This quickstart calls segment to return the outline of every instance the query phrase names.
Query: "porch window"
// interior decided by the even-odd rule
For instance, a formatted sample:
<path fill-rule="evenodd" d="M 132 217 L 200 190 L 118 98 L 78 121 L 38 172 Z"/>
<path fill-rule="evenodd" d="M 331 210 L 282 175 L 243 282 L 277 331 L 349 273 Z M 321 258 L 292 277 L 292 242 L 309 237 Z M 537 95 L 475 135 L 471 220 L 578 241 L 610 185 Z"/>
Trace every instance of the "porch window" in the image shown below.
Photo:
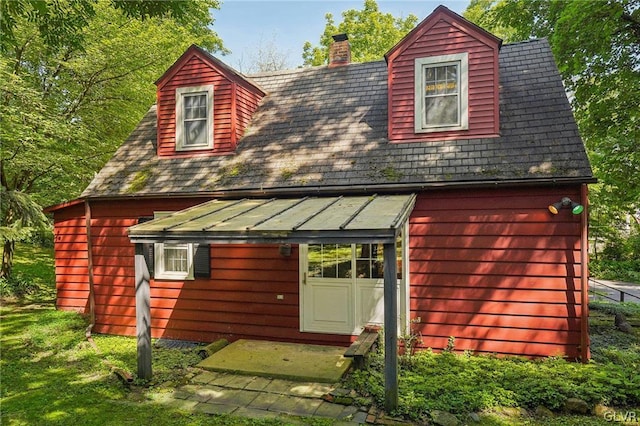
<path fill-rule="evenodd" d="M 176 89 L 176 150 L 180 151 L 213 148 L 213 85 L 205 85 L 203 86 L 184 87 Z"/>
<path fill-rule="evenodd" d="M 452 130 L 463 130 L 468 128 L 467 98 L 468 94 L 468 57 L 466 53 L 447 55 L 415 59 L 415 132 L 419 133 Z"/>
<path fill-rule="evenodd" d="M 352 278 L 354 269 L 356 272 L 356 278 L 377 279 L 382 279 L 384 270 L 383 259 L 383 244 L 310 244 L 307 251 L 308 265 L 308 276 L 312 278 Z M 398 238 L 397 247 L 398 279 L 402 279 L 402 240 Z"/>
<path fill-rule="evenodd" d="M 311 244 L 308 248 L 309 272 L 309 277 L 326 278 L 348 278 L 352 276 L 352 250 L 351 245 L 331 244 Z"/>

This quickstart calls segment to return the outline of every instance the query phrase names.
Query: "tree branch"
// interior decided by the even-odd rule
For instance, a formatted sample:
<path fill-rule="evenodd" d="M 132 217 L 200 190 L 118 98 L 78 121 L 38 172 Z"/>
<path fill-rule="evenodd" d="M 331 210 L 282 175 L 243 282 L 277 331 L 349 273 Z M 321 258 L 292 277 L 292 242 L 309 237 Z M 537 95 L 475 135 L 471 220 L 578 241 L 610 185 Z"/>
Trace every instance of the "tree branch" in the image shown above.
<path fill-rule="evenodd" d="M 624 13 L 621 17 L 623 21 L 629 23 L 629 28 L 636 39 L 636 43 L 640 43 L 640 21 L 630 14 Z"/>

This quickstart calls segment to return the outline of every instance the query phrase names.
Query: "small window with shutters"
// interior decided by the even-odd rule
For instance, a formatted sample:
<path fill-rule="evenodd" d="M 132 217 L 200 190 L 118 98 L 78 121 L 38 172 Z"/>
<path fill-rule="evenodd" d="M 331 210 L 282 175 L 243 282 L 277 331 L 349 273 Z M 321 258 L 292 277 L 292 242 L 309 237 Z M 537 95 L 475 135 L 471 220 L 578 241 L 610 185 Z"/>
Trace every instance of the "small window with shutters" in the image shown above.
<path fill-rule="evenodd" d="M 177 280 L 191 280 L 202 277 L 205 278 L 210 278 L 210 246 L 206 244 L 184 243 L 157 243 L 153 244 L 145 244 L 144 249 L 144 254 L 151 277 L 158 279 Z M 153 217 L 147 217 L 139 218 L 138 222 L 141 223 L 170 214 L 170 212 L 156 212 Z"/>

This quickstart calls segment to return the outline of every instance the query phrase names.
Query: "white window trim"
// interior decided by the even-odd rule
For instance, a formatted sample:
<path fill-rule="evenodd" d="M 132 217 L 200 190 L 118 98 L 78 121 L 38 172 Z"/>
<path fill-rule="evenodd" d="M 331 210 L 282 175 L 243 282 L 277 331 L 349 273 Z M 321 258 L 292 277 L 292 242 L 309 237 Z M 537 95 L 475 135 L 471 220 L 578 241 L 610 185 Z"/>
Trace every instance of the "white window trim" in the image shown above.
<path fill-rule="evenodd" d="M 415 133 L 423 133 L 462 130 L 468 130 L 468 54 L 466 53 L 436 56 L 415 59 L 415 73 L 414 75 L 415 91 L 414 126 Z M 457 125 L 427 125 L 423 122 L 424 118 L 425 101 L 424 90 L 424 72 L 425 66 L 445 66 L 447 65 L 459 65 L 459 71 L 458 75 L 460 92 L 459 99 L 459 121 Z"/>
<path fill-rule="evenodd" d="M 169 246 L 174 245 L 184 245 L 184 243 L 154 243 L 154 278 L 158 279 L 177 280 L 194 280 L 194 244 L 190 243 L 186 243 L 187 249 L 187 272 L 164 271 L 164 254 L 165 245 Z M 154 219 L 156 219 L 167 216 L 173 212 L 163 212 L 154 212 Z"/>
<path fill-rule="evenodd" d="M 194 280 L 194 268 L 193 261 L 194 257 L 193 248 L 194 250 L 193 244 L 189 243 L 184 244 L 178 243 L 154 243 L 154 269 L 155 267 L 154 277 L 159 279 L 178 280 Z M 165 247 L 176 245 L 187 245 L 187 266 L 188 271 L 184 272 L 168 271 L 164 270 L 164 259 Z"/>
<path fill-rule="evenodd" d="M 176 107 L 175 111 L 176 121 L 176 151 L 186 151 L 208 149 L 213 149 L 213 85 L 202 85 L 198 86 L 181 87 L 176 89 Z M 183 99 L 185 94 L 196 94 L 198 93 L 205 93 L 207 96 L 207 144 L 185 146 L 183 110 Z"/>

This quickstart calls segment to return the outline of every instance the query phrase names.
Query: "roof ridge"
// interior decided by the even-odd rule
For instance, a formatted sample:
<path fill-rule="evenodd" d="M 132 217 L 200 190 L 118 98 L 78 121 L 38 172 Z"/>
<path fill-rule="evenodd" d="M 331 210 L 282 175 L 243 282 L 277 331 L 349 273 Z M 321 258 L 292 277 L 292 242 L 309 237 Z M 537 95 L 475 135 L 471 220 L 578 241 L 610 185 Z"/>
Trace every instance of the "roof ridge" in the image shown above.
<path fill-rule="evenodd" d="M 354 62 L 344 65 L 337 67 L 329 67 L 329 65 L 325 65 L 306 67 L 302 67 L 291 69 L 264 72 L 258 73 L 246 74 L 246 77 L 251 78 L 257 78 L 272 77 L 281 75 L 294 74 L 301 73 L 313 70 L 334 69 L 342 69 L 346 67 L 354 67 L 363 66 L 380 63 L 385 63 L 384 59 L 381 59 L 373 61 L 361 62 Z"/>
<path fill-rule="evenodd" d="M 516 46 L 516 45 L 529 43 L 547 41 L 548 43 L 548 39 L 545 37 L 542 37 L 538 38 L 534 38 L 515 42 L 511 42 L 503 44 L 503 48 L 505 46 Z"/>

